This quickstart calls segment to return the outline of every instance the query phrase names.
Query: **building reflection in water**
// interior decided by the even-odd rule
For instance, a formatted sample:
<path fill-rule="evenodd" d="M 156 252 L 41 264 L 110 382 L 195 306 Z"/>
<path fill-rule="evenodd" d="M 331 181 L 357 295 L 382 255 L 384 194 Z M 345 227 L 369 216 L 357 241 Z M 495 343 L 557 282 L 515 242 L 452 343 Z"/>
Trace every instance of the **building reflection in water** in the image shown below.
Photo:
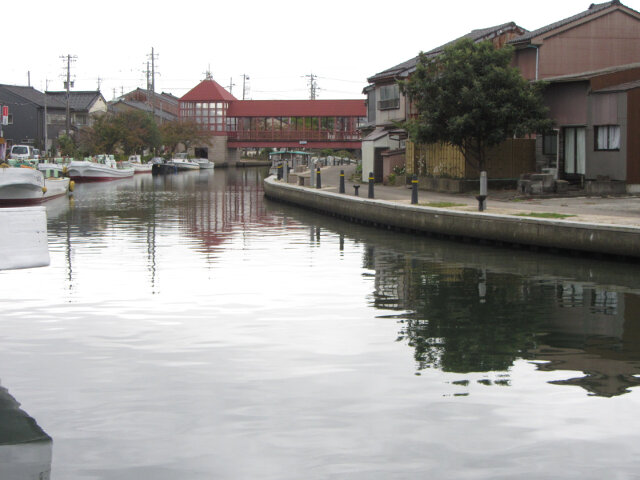
<path fill-rule="evenodd" d="M 33 418 L 19 408 L 20 404 L 11 396 L 6 388 L 0 386 L 0 479 L 27 479 L 48 480 L 50 476 L 52 460 L 52 438 L 41 429 Z"/>
<path fill-rule="evenodd" d="M 509 385 L 509 370 L 518 359 L 534 361 L 541 371 L 580 371 L 558 384 L 578 385 L 595 395 L 608 396 L 623 394 L 638 383 L 640 353 L 640 292 L 636 265 L 632 265 L 435 240 L 364 227 L 263 200 L 262 180 L 266 171 L 233 169 L 209 174 L 200 172 L 136 179 L 132 182 L 90 189 L 93 200 L 85 200 L 78 192 L 79 203 L 65 210 L 66 220 L 52 223 L 54 233 L 68 239 L 67 252 L 69 283 L 72 287 L 73 241 L 78 237 L 96 244 L 107 242 L 105 231 L 113 235 L 139 235 L 147 244 L 146 252 L 151 288 L 156 289 L 158 243 L 170 229 L 196 242 L 192 246 L 211 263 L 223 251 L 226 243 L 250 229 L 259 228 L 266 233 L 270 227 L 309 225 L 309 245 L 318 247 L 324 235 L 337 235 L 340 255 L 345 255 L 345 238 L 349 244 L 364 245 L 364 266 L 375 281 L 370 303 L 377 309 L 392 311 L 400 326 L 398 340 L 412 347 L 418 373 L 431 367 L 459 374 L 495 371 L 499 379 L 491 384 Z M 120 224 L 128 227 L 118 231 Z"/>
<path fill-rule="evenodd" d="M 638 265 L 585 258 L 564 256 L 446 241 L 362 227 L 295 209 L 288 209 L 286 213 L 301 223 L 312 225 L 310 243 L 315 243 L 314 232 L 321 229 L 364 245 L 363 274 L 375 278 L 370 303 L 378 310 L 394 312 L 384 316 L 396 320 L 400 327 L 397 339 L 412 348 L 418 374 L 432 368 L 461 375 L 487 373 L 487 378 L 476 381 L 488 385 L 511 385 L 510 370 L 518 360 L 529 360 L 541 371 L 567 372 L 566 380 L 549 382 L 554 384 L 580 386 L 592 395 L 610 397 L 626 393 L 640 382 L 640 288 L 638 284 Z M 470 379 L 454 380 L 457 385 L 469 385 Z"/>
<path fill-rule="evenodd" d="M 609 397 L 629 392 L 629 388 L 640 384 L 640 303 L 640 290 L 622 286 L 601 286 L 593 283 L 546 273 L 543 265 L 535 264 L 535 275 L 527 275 L 532 266 L 527 261 L 520 266 L 514 256 L 511 263 L 449 262 L 437 258 L 423 259 L 369 246 L 365 254 L 365 267 L 375 271 L 374 305 L 378 308 L 407 311 L 399 320 L 401 327 L 398 339 L 412 347 L 418 370 L 434 368 L 457 373 L 486 372 L 507 372 L 517 359 L 533 360 L 541 371 L 577 371 L 583 374 L 554 384 L 580 386 L 593 395 Z M 468 250 L 481 252 L 483 247 L 469 246 Z M 509 384 L 504 374 L 498 384 Z M 557 256 L 556 263 L 567 262 Z M 617 264 L 610 264 L 602 268 L 613 268 Z M 557 264 L 549 271 L 558 270 Z"/>

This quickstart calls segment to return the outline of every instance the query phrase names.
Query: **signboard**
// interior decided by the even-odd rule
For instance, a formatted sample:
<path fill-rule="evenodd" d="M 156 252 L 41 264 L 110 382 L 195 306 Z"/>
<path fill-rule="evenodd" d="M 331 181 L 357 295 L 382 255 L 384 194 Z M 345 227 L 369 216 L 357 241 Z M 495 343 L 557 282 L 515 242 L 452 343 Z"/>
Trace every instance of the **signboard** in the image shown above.
<path fill-rule="evenodd" d="M 9 111 L 8 106 L 3 106 L 2 109 L 2 125 L 8 125 L 8 119 Z"/>

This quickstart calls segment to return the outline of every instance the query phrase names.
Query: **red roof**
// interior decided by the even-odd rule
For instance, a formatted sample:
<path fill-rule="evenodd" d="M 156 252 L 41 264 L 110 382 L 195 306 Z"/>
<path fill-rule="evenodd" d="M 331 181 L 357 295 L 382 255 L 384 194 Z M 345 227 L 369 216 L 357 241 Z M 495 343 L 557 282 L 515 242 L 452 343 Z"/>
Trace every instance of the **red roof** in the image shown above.
<path fill-rule="evenodd" d="M 231 103 L 227 112 L 227 116 L 234 117 L 344 117 L 362 117 L 366 116 L 366 112 L 365 99 L 360 100 L 255 100 L 235 101 Z"/>
<path fill-rule="evenodd" d="M 180 101 L 203 101 L 207 102 L 214 101 L 233 101 L 237 99 L 234 96 L 221 86 L 215 80 L 203 80 L 202 82 L 192 89 L 182 97 L 181 96 Z"/>

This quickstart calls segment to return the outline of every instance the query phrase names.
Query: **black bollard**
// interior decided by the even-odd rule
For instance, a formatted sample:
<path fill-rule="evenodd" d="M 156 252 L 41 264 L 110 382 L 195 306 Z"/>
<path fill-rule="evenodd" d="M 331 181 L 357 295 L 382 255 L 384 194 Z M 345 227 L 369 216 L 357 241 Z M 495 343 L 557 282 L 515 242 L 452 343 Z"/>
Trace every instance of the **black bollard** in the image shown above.
<path fill-rule="evenodd" d="M 368 194 L 368 198 L 374 198 L 374 177 L 373 172 L 370 172 L 369 175 Z"/>
<path fill-rule="evenodd" d="M 353 186 L 354 190 L 354 194 L 355 196 L 359 196 L 359 191 L 360 185 L 355 185 Z"/>
<path fill-rule="evenodd" d="M 340 173 L 340 178 L 339 193 L 345 194 L 345 187 L 344 170 L 341 170 Z"/>
<path fill-rule="evenodd" d="M 316 188 L 318 189 L 322 188 L 321 185 L 321 172 L 320 167 L 317 168 L 316 177 Z"/>
<path fill-rule="evenodd" d="M 282 168 L 283 168 L 282 164 L 279 164 L 277 167 L 277 178 L 278 180 L 282 180 L 283 176 L 283 172 Z"/>
<path fill-rule="evenodd" d="M 416 175 L 413 175 L 412 180 L 412 191 L 411 204 L 417 204 L 418 202 L 418 180 Z"/>

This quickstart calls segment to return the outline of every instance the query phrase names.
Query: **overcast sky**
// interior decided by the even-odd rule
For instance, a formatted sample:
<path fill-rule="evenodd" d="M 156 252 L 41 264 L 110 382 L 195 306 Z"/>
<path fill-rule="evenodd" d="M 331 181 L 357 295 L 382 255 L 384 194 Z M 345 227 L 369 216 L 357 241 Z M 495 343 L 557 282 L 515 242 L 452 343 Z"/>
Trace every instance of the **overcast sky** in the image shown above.
<path fill-rule="evenodd" d="M 533 30 L 586 10 L 590 0 L 538 0 L 531 2 L 512 0 L 474 0 L 450 1 L 410 0 L 398 1 L 324 0 L 312 2 L 302 0 L 162 1 L 112 0 L 108 2 L 23 0 L 2 2 L 3 36 L 0 84 L 27 85 L 29 71 L 32 86 L 43 91 L 47 80 L 49 90 L 62 90 L 66 64 L 60 57 L 70 54 L 76 57 L 71 68 L 76 90 L 96 90 L 100 80 L 100 89 L 107 100 L 146 84 L 145 72 L 153 46 L 156 55 L 156 91 L 167 91 L 179 97 L 198 84 L 209 70 L 215 80 L 228 89 L 231 79 L 235 85 L 231 93 L 242 99 L 242 74 L 249 76 L 249 99 L 301 99 L 309 97 L 309 74 L 317 75 L 317 98 L 360 98 L 367 77 L 463 35 L 471 30 L 513 21 L 523 28 Z M 640 11 L 640 0 L 625 0 L 624 5 Z"/>

